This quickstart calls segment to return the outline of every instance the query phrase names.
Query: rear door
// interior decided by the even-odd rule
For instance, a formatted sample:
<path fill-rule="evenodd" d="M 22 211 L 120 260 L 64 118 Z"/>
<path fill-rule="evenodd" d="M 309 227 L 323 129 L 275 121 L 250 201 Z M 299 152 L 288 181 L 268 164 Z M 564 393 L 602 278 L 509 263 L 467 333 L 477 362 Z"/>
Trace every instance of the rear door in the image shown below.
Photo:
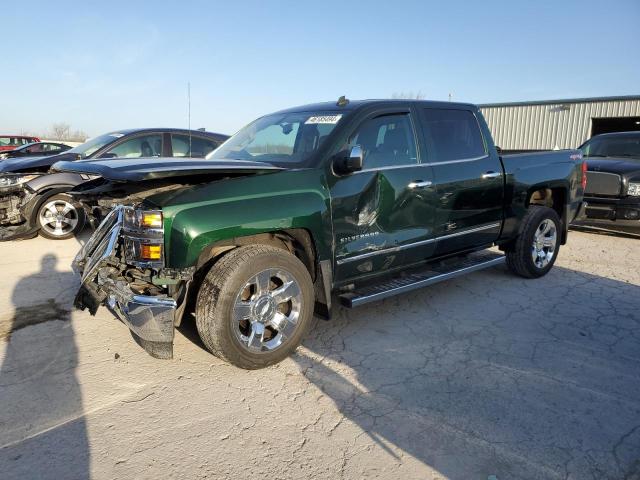
<path fill-rule="evenodd" d="M 365 153 L 363 170 L 349 175 L 334 176 L 330 185 L 332 214 L 334 229 L 337 280 L 344 281 L 396 268 L 429 256 L 433 250 L 433 210 L 424 198 L 430 192 L 414 185 L 418 183 L 431 184 L 431 169 L 420 165 L 415 125 L 409 108 L 405 110 L 378 111 L 363 119 L 349 135 L 347 149 L 354 145 L 360 145 Z"/>
<path fill-rule="evenodd" d="M 58 144 L 50 143 L 44 143 L 42 144 L 43 148 L 43 153 L 46 155 L 54 155 L 58 154 L 62 152 L 62 145 Z"/>
<path fill-rule="evenodd" d="M 219 146 L 221 142 L 216 141 L 210 138 L 193 135 L 173 133 L 171 135 L 171 156 L 178 157 L 205 158 L 205 157 Z"/>
<path fill-rule="evenodd" d="M 428 161 L 433 169 L 437 202 L 435 222 L 435 234 L 437 238 L 435 256 L 491 243 L 498 238 L 503 218 L 503 205 L 504 183 L 502 165 L 496 152 L 489 150 L 474 111 L 460 108 L 422 108 L 422 129 Z"/>

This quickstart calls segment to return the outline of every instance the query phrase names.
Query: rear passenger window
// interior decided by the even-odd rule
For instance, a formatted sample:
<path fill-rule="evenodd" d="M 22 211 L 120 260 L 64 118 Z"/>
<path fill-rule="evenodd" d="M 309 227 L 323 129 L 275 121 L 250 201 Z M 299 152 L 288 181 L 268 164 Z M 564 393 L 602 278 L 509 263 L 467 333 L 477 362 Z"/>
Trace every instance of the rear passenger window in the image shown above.
<path fill-rule="evenodd" d="M 360 145 L 364 153 L 364 169 L 374 169 L 383 167 L 409 165 L 417 162 L 415 141 L 408 113 L 395 115 L 386 115 L 365 121 L 351 137 L 349 141 L 350 145 Z"/>
<path fill-rule="evenodd" d="M 475 158 L 486 155 L 486 150 L 477 120 L 471 112 L 466 110 L 440 109 L 424 109 L 425 126 L 425 134 L 430 161 L 437 162 Z"/>
<path fill-rule="evenodd" d="M 172 134 L 172 148 L 174 157 L 204 157 L 219 146 L 218 142 L 200 137 L 180 134 Z"/>

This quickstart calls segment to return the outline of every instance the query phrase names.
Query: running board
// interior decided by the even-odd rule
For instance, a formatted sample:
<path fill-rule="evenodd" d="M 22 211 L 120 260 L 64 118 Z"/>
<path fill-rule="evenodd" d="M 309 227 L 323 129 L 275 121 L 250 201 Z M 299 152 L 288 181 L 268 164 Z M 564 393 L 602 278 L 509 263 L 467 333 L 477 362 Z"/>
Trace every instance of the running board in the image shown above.
<path fill-rule="evenodd" d="M 363 286 L 352 291 L 338 295 L 342 305 L 348 308 L 353 308 L 365 304 L 448 280 L 468 273 L 492 267 L 504 263 L 505 259 L 503 254 L 491 251 L 484 251 L 471 254 L 457 262 L 432 265 L 427 266 L 425 270 L 415 272 L 404 276 L 393 278 L 382 283 Z"/>

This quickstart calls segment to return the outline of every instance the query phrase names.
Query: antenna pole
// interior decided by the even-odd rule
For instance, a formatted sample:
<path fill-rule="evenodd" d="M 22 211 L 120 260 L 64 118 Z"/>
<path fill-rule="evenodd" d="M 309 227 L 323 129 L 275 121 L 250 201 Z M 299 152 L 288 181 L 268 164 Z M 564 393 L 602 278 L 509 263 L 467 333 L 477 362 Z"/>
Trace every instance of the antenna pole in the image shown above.
<path fill-rule="evenodd" d="M 190 119 L 191 121 L 191 108 L 190 87 L 190 83 L 189 81 L 187 85 L 188 107 L 188 115 L 189 145 L 189 157 L 193 156 L 192 155 L 191 126 Z"/>

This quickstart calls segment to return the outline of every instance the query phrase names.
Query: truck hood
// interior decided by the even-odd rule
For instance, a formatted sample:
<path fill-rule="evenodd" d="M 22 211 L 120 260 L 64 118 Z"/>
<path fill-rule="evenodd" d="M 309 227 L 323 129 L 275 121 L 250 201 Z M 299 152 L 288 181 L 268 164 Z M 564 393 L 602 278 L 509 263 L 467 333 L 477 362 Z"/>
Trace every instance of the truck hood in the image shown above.
<path fill-rule="evenodd" d="M 18 157 L 0 160 L 0 173 L 9 173 L 28 172 L 47 171 L 49 167 L 58 161 L 65 160 L 71 161 L 75 158 L 75 154 L 62 153 L 62 154 L 38 157 Z"/>
<path fill-rule="evenodd" d="M 210 160 L 186 158 L 135 158 L 129 159 L 122 158 L 88 161 L 64 161 L 56 163 L 53 167 L 52 171 L 80 173 L 99 176 L 109 181 L 122 182 L 134 182 L 205 174 L 228 173 L 256 173 L 283 170 L 285 169 L 263 162 L 259 162 L 239 160 Z"/>
<path fill-rule="evenodd" d="M 612 173 L 627 176 L 634 174 L 640 174 L 640 158 L 616 158 L 612 157 L 602 158 L 592 158 L 584 157 L 589 171 Z"/>

